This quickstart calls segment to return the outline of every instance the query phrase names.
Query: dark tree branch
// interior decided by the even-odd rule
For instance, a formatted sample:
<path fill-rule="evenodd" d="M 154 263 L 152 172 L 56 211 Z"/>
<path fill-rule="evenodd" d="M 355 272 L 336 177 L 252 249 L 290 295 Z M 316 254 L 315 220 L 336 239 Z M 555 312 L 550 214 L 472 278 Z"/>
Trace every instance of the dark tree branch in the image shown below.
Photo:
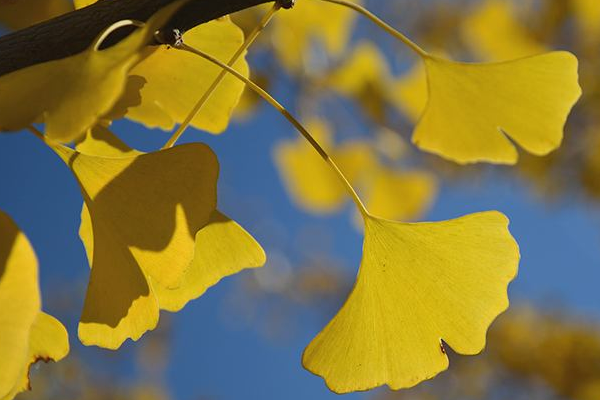
<path fill-rule="evenodd" d="M 19 31 L 0 37 L 0 76 L 29 66 L 74 55 L 86 49 L 103 29 L 115 22 L 125 19 L 132 19 L 146 21 L 159 9 L 176 0 L 99 0 L 97 3 Z M 273 0 L 191 0 L 182 7 L 171 20 L 166 28 L 174 28 L 185 31 L 210 20 Z M 121 39 L 126 33 L 122 32 L 120 36 L 112 34 L 110 39 L 115 42 Z"/>

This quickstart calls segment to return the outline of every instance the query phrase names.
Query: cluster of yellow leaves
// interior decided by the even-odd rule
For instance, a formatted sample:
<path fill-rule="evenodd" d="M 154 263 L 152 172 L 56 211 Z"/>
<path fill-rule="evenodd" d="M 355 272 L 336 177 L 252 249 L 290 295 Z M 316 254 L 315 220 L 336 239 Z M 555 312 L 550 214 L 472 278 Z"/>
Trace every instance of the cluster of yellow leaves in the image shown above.
<path fill-rule="evenodd" d="M 244 268 L 261 267 L 265 262 L 265 255 L 259 244 L 242 228 L 216 209 L 216 187 L 218 164 L 216 157 L 206 145 L 194 144 L 178 146 L 171 149 L 145 154 L 130 149 L 104 127 L 98 126 L 87 134 L 75 151 L 57 144 L 52 147 L 71 169 L 79 182 L 85 202 L 80 232 L 92 269 L 78 335 L 84 344 L 116 349 L 128 338 L 136 340 L 145 332 L 157 326 L 159 309 L 178 312 L 189 301 L 200 296 L 223 277 L 234 274 Z"/>
<path fill-rule="evenodd" d="M 158 324 L 159 310 L 176 311 L 224 277 L 245 268 L 262 266 L 266 259 L 260 246 L 239 226 L 217 210 L 216 189 L 219 162 L 207 145 L 191 144 L 147 154 L 130 149 L 108 132 L 109 121 L 123 115 L 152 127 L 169 129 L 182 121 L 198 94 L 206 90 L 220 70 L 190 56 L 164 47 L 147 49 L 147 42 L 183 2 L 177 2 L 165 8 L 119 44 L 99 52 L 103 34 L 89 50 L 75 56 L 26 68 L 0 77 L 0 131 L 19 130 L 39 121 L 45 124 L 47 142 L 65 162 L 79 182 L 85 202 L 80 232 L 92 269 L 78 335 L 84 344 L 116 349 L 128 338 L 135 340 Z M 434 376 L 449 366 L 443 342 L 462 354 L 476 354 L 484 348 L 486 331 L 492 320 L 508 306 L 506 291 L 517 270 L 519 253 L 504 216 L 496 212 L 474 214 L 446 222 L 409 224 L 390 220 L 413 218 L 422 212 L 434 195 L 435 185 L 429 174 L 398 172 L 382 164 L 367 142 L 354 142 L 335 147 L 325 124 L 315 121 L 311 127 L 363 195 L 369 212 L 363 210 L 365 233 L 362 262 L 354 289 L 341 310 L 305 350 L 302 361 L 307 369 L 324 377 L 330 389 L 341 393 L 387 385 L 393 388 L 409 387 Z M 511 139 L 530 153 L 543 155 L 559 147 L 567 114 L 581 93 L 577 80 L 577 59 L 568 52 L 556 52 L 501 63 L 473 64 L 455 62 L 417 50 L 425 68 L 395 80 L 385 67 L 384 58 L 368 44 L 359 46 L 349 62 L 330 77 L 330 84 L 342 93 L 354 96 L 395 87 L 399 92 L 389 97 L 406 111 L 414 119 L 420 115 L 412 140 L 418 147 L 462 164 L 475 162 L 516 163 L 517 151 Z M 340 55 L 346 47 L 353 18 L 351 11 L 329 4 L 301 1 L 294 13 L 283 14 L 274 27 L 275 46 L 284 65 L 295 72 L 305 63 L 302 57 L 316 40 L 333 56 Z M 294 198 L 308 209 L 329 213 L 342 206 L 345 187 L 305 143 L 289 142 L 276 149 L 276 160 Z M 241 43 L 242 33 L 226 18 L 192 29 L 183 40 L 226 61 Z M 224 129 L 244 86 L 228 77 L 192 125 L 216 134 Z M 497 31 L 510 31 L 521 38 L 503 6 L 492 3 L 466 29 L 479 30 L 487 18 L 495 19 Z M 483 35 L 475 46 L 500 53 L 507 48 L 492 48 Z M 75 150 L 60 144 L 82 138 Z M 39 337 L 31 334 L 31 348 L 37 353 Z M 236 67 L 247 77 L 248 66 L 241 60 Z M 521 41 L 523 53 L 535 47 L 532 42 Z"/>
<path fill-rule="evenodd" d="M 348 141 L 338 146 L 334 145 L 331 129 L 326 122 L 318 119 L 312 119 L 305 124 L 311 134 L 324 146 L 352 184 L 356 187 L 363 196 L 367 208 L 376 215 L 389 219 L 411 220 L 419 217 L 430 205 L 436 194 L 437 183 L 433 175 L 420 171 L 404 171 L 389 167 L 381 162 L 371 143 L 363 140 Z M 275 161 L 292 199 L 306 210 L 317 213 L 329 213 L 337 211 L 345 204 L 348 198 L 345 188 L 331 169 L 305 140 L 301 139 L 283 142 L 275 148 Z"/>
<path fill-rule="evenodd" d="M 297 73 L 310 67 L 314 57 L 310 57 L 314 44 L 319 45 L 324 54 L 334 57 L 341 55 L 348 43 L 356 15 L 353 11 L 336 5 L 312 0 L 297 1 L 292 11 L 280 13 L 275 20 L 272 27 L 273 44 L 277 55 L 283 66 L 293 73 Z"/>
<path fill-rule="evenodd" d="M 65 142 L 69 142 L 76 139 L 100 121 L 102 117 L 110 111 L 125 89 L 129 70 L 140 60 L 140 54 L 159 27 L 163 26 L 181 3 L 177 2 L 158 13 L 141 28 L 116 45 L 100 52 L 96 43 L 82 53 L 69 57 L 24 68 L 0 77 L 0 92 L 4 94 L 0 98 L 0 131 L 14 131 L 23 129 L 36 122 L 44 122 L 46 134 L 50 139 Z M 96 40 L 101 42 L 102 35 Z"/>
<path fill-rule="evenodd" d="M 125 116 L 151 128 L 157 127 L 168 131 L 184 120 L 201 93 L 206 91 L 221 71 L 218 67 L 192 54 L 174 50 L 164 46 L 158 46 L 151 48 L 147 47 L 141 52 L 141 61 L 129 71 L 129 84 L 122 96 L 129 102 Z M 227 16 L 198 26 L 184 33 L 183 39 L 186 43 L 207 53 L 226 63 L 243 42 L 243 33 Z M 193 127 L 213 133 L 221 133 L 226 129 L 232 112 L 239 100 L 245 84 L 228 75 L 220 84 L 197 116 L 190 122 Z M 243 55 L 233 67 L 246 76 L 250 75 L 248 65 Z M 95 2 L 95 0 L 75 0 L 75 6 L 79 9 Z"/>
<path fill-rule="evenodd" d="M 57 361 L 65 357 L 69 350 L 68 335 L 62 324 L 53 317 L 41 311 L 41 303 L 38 280 L 38 268 L 36 256 L 27 238 L 19 229 L 9 216 L 0 211 L 0 399 L 9 400 L 19 393 L 29 388 L 29 367 L 40 360 L 48 361 L 52 360 Z"/>
<path fill-rule="evenodd" d="M 176 123 L 182 123 L 201 93 L 206 91 L 221 71 L 220 68 L 192 54 L 171 49 L 162 46 L 155 49 L 146 50 L 150 55 L 131 71 L 131 75 L 144 77 L 146 83 L 140 91 L 141 103 L 128 110 L 127 117 L 151 127 L 157 127 L 167 130 L 172 129 Z M 240 29 L 227 18 L 222 18 L 199 26 L 186 32 L 183 36 L 185 43 L 201 50 L 227 63 L 244 41 L 243 34 Z M 226 129 L 231 115 L 241 96 L 244 87 L 243 83 L 231 76 L 227 76 L 203 107 L 201 112 L 191 122 L 191 126 L 213 133 L 221 133 Z M 249 76 L 249 67 L 243 56 L 233 67 L 245 76 Z"/>
<path fill-rule="evenodd" d="M 460 63 L 427 54 L 421 55 L 424 67 L 416 66 L 404 76 L 394 80 L 387 68 L 384 56 L 369 43 L 362 43 L 356 49 L 347 62 L 332 74 L 329 80 L 332 87 L 341 93 L 360 99 L 375 88 L 385 99 L 405 113 L 416 125 L 412 140 L 420 148 L 461 164 L 484 161 L 496 163 L 514 164 L 519 157 L 514 142 L 533 154 L 543 155 L 559 147 L 563 137 L 563 128 L 570 110 L 581 94 L 577 79 L 577 59 L 568 52 L 555 52 L 501 63 L 479 64 Z M 480 36 L 479 46 L 485 47 L 485 37 Z"/>
<path fill-rule="evenodd" d="M 47 137 L 62 142 L 69 142 L 76 139 L 102 120 L 124 116 L 111 114 L 111 110 L 119 102 L 126 104 L 126 108 L 123 112 L 127 117 L 151 127 L 170 129 L 177 123 L 181 123 L 194 104 L 199 95 L 209 87 L 220 72 L 219 68 L 203 60 L 186 53 L 168 49 L 164 46 L 148 48 L 147 44 L 158 27 L 162 26 L 181 4 L 181 1 L 164 8 L 141 28 L 120 43 L 100 52 L 96 43 L 86 51 L 74 56 L 29 67 L 0 77 L 0 131 L 15 131 L 28 127 L 31 123 L 44 122 Z M 187 32 L 184 36 L 185 41 L 227 62 L 243 41 L 243 34 L 227 17 L 202 25 Z M 201 114 L 191 121 L 193 126 L 214 133 L 219 133 L 226 129 L 230 116 L 242 93 L 244 85 L 231 77 L 227 77 L 205 105 Z M 248 76 L 248 65 L 242 57 L 235 66 L 243 75 Z M 79 7 L 87 5 L 89 1 L 79 1 L 75 3 Z"/>
<path fill-rule="evenodd" d="M 154 34 L 184 2 L 178 1 L 162 9 L 140 28 L 115 46 L 99 51 L 99 46 L 111 27 L 86 51 L 68 58 L 37 65 L 0 77 L 0 129 L 6 131 L 22 129 L 35 122 L 44 122 L 47 142 L 70 168 L 80 184 L 85 203 L 80 233 L 87 251 L 92 270 L 79 330 L 79 337 L 84 344 L 116 349 L 128 338 L 135 340 L 157 325 L 159 310 L 178 311 L 224 277 L 245 268 L 263 266 L 265 253 L 255 240 L 237 224 L 216 209 L 216 185 L 219 161 L 207 145 L 192 144 L 147 154 L 132 150 L 107 130 L 111 120 L 125 116 L 149 125 L 169 129 L 183 120 L 199 94 L 206 90 L 220 71 L 205 61 L 194 59 L 188 54 L 163 47 L 148 48 L 147 44 Z M 242 32 L 225 17 L 186 32 L 185 40 L 227 62 L 243 41 Z M 243 84 L 227 78 L 213 95 L 200 116 L 191 122 L 195 126 L 216 133 L 225 129 L 231 112 L 241 95 Z M 245 76 L 249 73 L 247 65 L 242 57 L 237 66 Z M 77 150 L 58 144 L 78 140 Z M 88 6 L 94 1 L 76 1 L 76 7 Z"/>
<path fill-rule="evenodd" d="M 543 315 L 529 307 L 520 309 L 501 321 L 497 329 L 492 332 L 491 338 L 496 344 L 490 348 L 493 356 L 509 369 L 519 376 L 543 380 L 561 396 L 578 400 L 596 400 L 600 395 L 600 329 L 596 326 L 571 319 L 562 320 L 559 316 Z"/>

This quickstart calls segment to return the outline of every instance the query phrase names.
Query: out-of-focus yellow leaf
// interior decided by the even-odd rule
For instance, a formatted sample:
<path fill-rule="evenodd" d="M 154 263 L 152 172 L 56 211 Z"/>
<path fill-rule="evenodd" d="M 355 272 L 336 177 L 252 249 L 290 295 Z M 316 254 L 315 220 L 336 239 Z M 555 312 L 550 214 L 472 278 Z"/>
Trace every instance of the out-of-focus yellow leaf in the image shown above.
<path fill-rule="evenodd" d="M 437 182 L 431 174 L 420 171 L 396 171 L 392 169 L 381 167 L 373 175 L 364 192 L 364 199 L 367 209 L 373 214 L 385 219 L 406 221 L 414 219 L 423 214 L 430 206 L 437 193 Z"/>
<path fill-rule="evenodd" d="M 357 44 L 354 48 L 348 60 L 332 73 L 328 80 L 329 85 L 342 94 L 348 96 L 355 96 L 360 94 L 365 88 L 365 86 L 385 86 L 391 77 L 385 57 L 377 47 L 371 42 L 364 41 Z"/>
<path fill-rule="evenodd" d="M 334 147 L 330 129 L 324 121 L 313 119 L 306 124 L 307 128 L 328 152 L 344 174 L 364 198 L 368 209 L 383 218 L 396 219 L 414 219 L 427 210 L 435 197 L 437 186 L 434 177 L 428 173 L 417 171 L 398 171 L 381 164 L 369 143 L 361 141 L 349 141 Z M 329 213 L 337 211 L 349 200 L 346 190 L 330 167 L 302 137 L 296 140 L 284 142 L 275 148 L 275 160 L 280 174 L 292 199 L 303 208 L 313 213 Z"/>
<path fill-rule="evenodd" d="M 600 35 L 600 2 L 593 0 L 571 0 L 574 12 L 577 18 L 577 21 L 583 35 L 588 39 L 598 39 Z"/>
<path fill-rule="evenodd" d="M 387 102 L 389 101 L 389 89 L 392 81 L 386 58 L 372 42 L 363 41 L 353 48 L 348 58 L 329 74 L 325 81 L 331 88 L 343 95 L 352 98 L 373 121 L 381 122 L 385 120 Z"/>
<path fill-rule="evenodd" d="M 487 329 L 492 321 L 508 307 L 507 286 L 516 275 L 519 257 L 518 247 L 508 230 L 506 217 L 497 212 L 485 212 L 443 222 L 410 224 L 367 217 L 362 262 L 354 289 L 339 312 L 308 346 L 303 355 L 303 365 L 310 371 L 323 377 L 331 390 L 340 393 L 369 389 L 386 384 L 393 389 L 411 387 L 447 368 L 448 362 L 442 340 L 459 354 L 476 354 L 484 348 Z"/>
<path fill-rule="evenodd" d="M 73 6 L 69 0 L 0 0 L 0 23 L 10 29 L 15 30 L 22 29 L 65 13 L 69 12 L 73 10 Z"/>
<path fill-rule="evenodd" d="M 27 238 L 7 215 L 0 211 L 0 382 L 0 400 L 9 400 L 22 391 L 29 389 L 28 371 L 31 365 L 40 359 L 57 361 L 65 357 L 69 350 L 67 333 L 62 324 L 52 317 L 42 312 L 38 283 L 37 258 Z"/>
<path fill-rule="evenodd" d="M 149 20 L 143 28 L 138 29 L 118 44 L 107 49 L 99 51 L 92 47 L 79 54 L 66 58 L 35 65 L 0 76 L 0 131 L 14 131 L 22 129 L 35 122 L 44 122 L 47 137 L 62 142 L 69 142 L 77 138 L 97 123 L 104 114 L 110 111 L 121 95 L 126 85 L 128 72 L 140 60 L 141 52 L 152 37 L 157 28 L 162 26 L 183 2 L 178 1 L 164 8 Z"/>
<path fill-rule="evenodd" d="M 329 213 L 339 210 L 347 200 L 345 189 L 337 177 L 310 145 L 302 137 L 296 140 L 283 142 L 275 148 L 275 162 L 292 199 L 303 208 L 309 211 L 317 213 Z M 309 131 L 330 154 L 336 161 L 350 182 L 355 182 L 361 174 L 370 169 L 370 164 L 375 162 L 371 153 L 366 146 L 350 144 L 334 150 L 330 129 L 325 122 L 315 119 L 308 121 L 305 125 Z"/>
<path fill-rule="evenodd" d="M 157 127 L 167 130 L 172 129 L 176 123 L 182 123 L 200 97 L 210 86 L 222 70 L 217 66 L 193 54 L 172 49 L 164 45 L 148 51 L 149 56 L 132 70 L 130 74 L 144 77 L 148 81 L 141 90 L 142 103 L 128 110 L 127 117 L 151 127 Z M 244 41 L 243 32 L 227 17 L 200 25 L 185 33 L 183 37 L 185 43 L 201 50 L 227 63 Z M 202 108 L 200 113 L 191 121 L 194 127 L 216 134 L 223 132 L 227 127 L 233 110 L 239 101 L 245 85 L 239 80 L 228 74 Z M 249 68 L 243 56 L 233 67 L 248 78 Z"/>
<path fill-rule="evenodd" d="M 296 72 L 306 66 L 312 44 L 316 43 L 321 46 L 326 53 L 333 57 L 339 56 L 347 45 L 356 15 L 354 11 L 338 5 L 315 1 L 302 0 L 297 2 L 292 10 L 279 13 L 273 22 L 273 43 L 278 57 L 284 66 L 291 72 Z"/>
<path fill-rule="evenodd" d="M 496 163 L 515 164 L 519 155 L 511 140 L 533 155 L 544 155 L 560 146 L 563 135 L 563 128 L 570 110 L 581 95 L 581 90 L 578 84 L 577 59 L 569 52 L 553 52 L 547 54 L 500 63 L 480 64 L 458 63 L 431 56 L 424 59 L 428 76 L 429 96 L 426 108 L 414 132 L 413 142 L 420 148 L 462 164 L 484 161 Z"/>
<path fill-rule="evenodd" d="M 533 55 L 545 52 L 546 48 L 532 37 L 519 22 L 516 17 L 515 6 L 511 1 L 503 0 L 487 0 L 476 8 L 463 22 L 462 31 L 462 38 L 468 45 L 483 61 L 500 61 Z"/>
<path fill-rule="evenodd" d="M 93 229 L 79 231 L 90 255 L 92 270 L 79 330 L 80 340 L 87 345 L 95 345 L 113 349 L 117 348 L 128 338 L 136 340 L 145 332 L 157 326 L 159 306 L 148 278 L 167 288 L 179 287 L 193 257 L 196 233 L 207 224 L 216 206 L 216 184 L 218 172 L 218 161 L 208 146 L 200 144 L 189 144 L 153 153 L 106 157 L 86 155 L 58 145 L 52 147 L 71 169 L 80 183 L 89 215 L 89 221 L 84 214 L 82 224 L 89 223 Z"/>
<path fill-rule="evenodd" d="M 174 312 L 180 310 L 191 300 L 199 297 L 207 290 L 218 283 L 221 279 L 239 272 L 244 269 L 262 267 L 266 261 L 266 256 L 262 248 L 250 234 L 234 221 L 219 212 L 214 211 L 207 225 L 202 228 L 196 235 L 195 256 L 179 288 L 170 290 L 158 285 L 154 287 L 161 309 Z"/>

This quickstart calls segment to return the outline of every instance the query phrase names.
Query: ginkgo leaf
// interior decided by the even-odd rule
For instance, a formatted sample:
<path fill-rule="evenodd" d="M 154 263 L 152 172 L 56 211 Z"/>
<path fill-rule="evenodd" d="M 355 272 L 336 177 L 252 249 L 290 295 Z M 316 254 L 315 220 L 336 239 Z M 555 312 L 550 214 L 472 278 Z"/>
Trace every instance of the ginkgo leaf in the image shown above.
<path fill-rule="evenodd" d="M 514 3 L 504 0 L 487 0 L 476 8 L 464 21 L 462 27 L 462 38 L 474 52 L 484 60 L 489 61 L 499 61 L 538 54 L 545 52 L 546 48 L 529 34 L 525 28 L 518 21 Z"/>
<path fill-rule="evenodd" d="M 595 0 L 572 0 L 570 3 L 572 4 L 573 10 L 578 22 L 579 27 L 586 39 L 591 40 L 598 40 L 600 33 L 600 3 Z"/>
<path fill-rule="evenodd" d="M 399 171 L 381 166 L 371 177 L 364 192 L 365 205 L 371 213 L 385 219 L 406 221 L 414 219 L 424 213 L 431 205 L 432 200 L 436 197 L 437 189 L 437 182 L 431 174 L 421 171 Z"/>
<path fill-rule="evenodd" d="M 71 169 L 78 180 L 89 212 L 93 238 L 83 236 L 84 242 L 93 243 L 92 269 L 78 335 L 84 344 L 117 349 L 127 337 L 136 340 L 146 331 L 157 326 L 159 306 L 148 278 L 167 288 L 178 288 L 194 255 L 196 233 L 207 224 L 216 206 L 216 184 L 218 173 L 218 160 L 208 146 L 201 144 L 189 144 L 153 153 L 106 157 L 84 154 L 59 145 L 52 147 Z"/>
<path fill-rule="evenodd" d="M 385 87 L 391 77 L 390 71 L 387 66 L 387 61 L 377 46 L 370 42 L 362 41 L 353 48 L 350 57 L 328 77 L 328 82 L 333 88 L 345 96 L 355 96 L 360 94 L 368 86 L 381 86 Z"/>
<path fill-rule="evenodd" d="M 275 148 L 275 161 L 292 199 L 305 209 L 317 213 L 329 213 L 338 210 L 347 200 L 346 191 L 336 175 L 332 172 L 330 168 L 302 137 L 296 140 L 283 142 Z M 370 165 L 376 162 L 368 146 L 361 144 L 350 144 L 337 149 L 331 149 L 333 140 L 328 125 L 321 120 L 313 119 L 304 124 L 311 133 L 334 158 L 350 182 L 355 182 L 364 171 L 370 169 Z"/>
<path fill-rule="evenodd" d="M 518 247 L 507 228 L 508 222 L 505 216 L 497 212 L 483 212 L 444 222 L 407 224 L 371 217 L 366 218 L 362 261 L 356 283 L 349 297 L 339 312 L 308 346 L 303 355 L 303 365 L 310 371 L 323 377 L 331 390 L 340 393 L 369 389 L 386 384 L 393 389 L 410 387 L 445 370 L 449 364 L 442 341 L 461 354 L 477 354 L 484 348 L 487 329 L 494 319 L 508 307 L 507 286 L 516 275 L 519 257 Z"/>
<path fill-rule="evenodd" d="M 69 352 L 68 334 L 64 326 L 55 318 L 50 315 L 39 311 L 29 333 L 29 346 L 27 372 L 22 374 L 21 383 L 18 387 L 18 393 L 27 390 L 31 390 L 29 379 L 29 370 L 34 363 L 41 361 L 47 362 L 51 360 L 58 361 L 66 357 Z"/>
<path fill-rule="evenodd" d="M 22 29 L 35 24 L 63 14 L 73 10 L 73 4 L 68 0 L 20 0 L 16 1 L 8 0 L 4 0 L 0 2 L 0 23 L 8 28 L 15 30 Z"/>
<path fill-rule="evenodd" d="M 545 54 L 501 63 L 477 64 L 459 63 L 432 56 L 424 57 L 428 77 L 429 93 L 428 103 L 413 135 L 413 142 L 420 148 L 462 164 L 483 161 L 510 164 L 516 163 L 519 154 L 511 140 L 533 155 L 544 155 L 560 146 L 567 117 L 571 109 L 582 93 L 578 83 L 577 58 L 568 52 L 554 52 Z"/>
<path fill-rule="evenodd" d="M 29 346 L 28 342 L 29 332 L 41 307 L 41 303 L 38 284 L 37 260 L 33 250 L 25 235 L 21 233 L 16 225 L 6 214 L 0 212 L 0 331 L 2 340 L 0 340 L 0 400 L 12 392 L 16 382 L 20 379 L 28 359 Z"/>
<path fill-rule="evenodd" d="M 297 1 L 292 12 L 281 12 L 273 22 L 273 43 L 278 57 L 284 66 L 292 72 L 296 72 L 310 63 L 309 49 L 312 43 L 318 43 L 329 55 L 336 57 L 340 55 L 347 45 L 356 15 L 352 10 L 332 4 L 314 1 Z"/>
<path fill-rule="evenodd" d="M 141 52 L 153 36 L 155 31 L 166 23 L 170 17 L 181 5 L 182 1 L 173 3 L 156 13 L 143 27 L 136 30 L 120 43 L 101 51 L 92 46 L 82 53 L 66 58 L 35 65 L 0 76 L 0 126 L 0 131 L 14 131 L 22 129 L 35 122 L 44 122 L 47 136 L 54 140 L 65 142 L 74 140 L 98 122 L 102 115 L 109 112 L 125 88 L 129 70 L 141 59 Z"/>
<path fill-rule="evenodd" d="M 196 234 L 196 249 L 194 258 L 179 288 L 175 289 L 166 289 L 159 285 L 155 286 L 155 290 L 161 309 L 174 312 L 180 310 L 191 300 L 199 297 L 225 277 L 235 274 L 244 269 L 262 267 L 266 261 L 266 256 L 263 249 L 254 238 L 235 222 L 218 211 L 214 211 L 207 225 Z"/>
<path fill-rule="evenodd" d="M 146 274 L 146 286 L 151 287 L 152 293 L 147 297 L 152 297 L 160 310 L 179 311 L 190 301 L 201 296 L 205 291 L 223 278 L 247 268 L 254 268 L 263 266 L 266 260 L 262 247 L 239 225 L 215 209 L 211 214 L 207 224 L 202 227 L 195 235 L 194 256 L 189 265 L 178 287 L 169 289 Z M 84 140 L 77 144 L 77 150 L 90 155 L 116 158 L 121 157 L 138 156 L 144 154 L 130 148 L 104 126 L 97 126 L 86 134 Z M 80 236 L 84 244 L 89 260 L 94 260 L 94 234 L 89 212 L 84 204 L 80 229 Z"/>
<path fill-rule="evenodd" d="M 4 213 L 0 211 L 0 382 L 0 400 L 10 400 L 17 394 L 30 388 L 28 374 L 30 365 L 41 359 L 57 361 L 65 357 L 69 350 L 67 330 L 57 320 L 41 311 L 41 303 L 38 282 L 37 259 L 29 241 L 12 220 Z"/>
<path fill-rule="evenodd" d="M 127 117 L 151 128 L 158 127 L 165 130 L 171 130 L 175 124 L 182 123 L 198 100 L 202 93 L 206 92 L 221 71 L 219 67 L 201 58 L 186 52 L 174 50 L 165 45 L 146 50 L 144 59 L 133 68 L 129 76 L 145 80 L 145 85 L 141 87 L 130 86 L 125 92 L 125 96 L 141 95 L 141 102 L 127 110 Z M 227 63 L 243 43 L 244 37 L 242 30 L 233 23 L 228 16 L 198 26 L 185 32 L 183 39 L 186 44 L 203 51 Z M 240 99 L 245 85 L 234 77 L 227 75 L 204 105 L 201 111 L 191 122 L 191 126 L 216 134 L 223 132 L 227 127 L 233 111 Z M 243 54 L 233 67 L 245 76 L 249 77 L 249 68 Z M 79 8 L 95 3 L 95 0 L 77 0 L 74 5 Z"/>
<path fill-rule="evenodd" d="M 128 110 L 127 117 L 150 127 L 158 127 L 167 131 L 184 120 L 201 95 L 208 90 L 221 71 L 219 67 L 190 53 L 176 50 L 163 46 L 146 51 L 149 55 L 131 71 L 131 75 L 144 77 L 147 82 L 141 90 L 141 104 Z M 183 36 L 184 43 L 201 50 L 227 63 L 244 41 L 243 32 L 228 18 L 221 18 L 198 26 L 186 32 Z M 200 113 L 191 121 L 191 126 L 216 134 L 223 132 L 227 127 L 232 113 L 240 98 L 244 89 L 244 83 L 228 74 L 203 106 Z M 249 67 L 243 56 L 233 67 L 245 76 L 249 77 Z"/>
<path fill-rule="evenodd" d="M 76 143 L 75 149 L 79 152 L 88 156 L 109 157 L 126 157 L 140 155 L 144 153 L 132 149 L 118 137 L 111 132 L 106 124 L 99 124 L 85 132 L 85 133 Z"/>
<path fill-rule="evenodd" d="M 187 270 L 178 288 L 170 289 L 150 280 L 159 304 L 160 309 L 174 312 L 180 310 L 190 301 L 201 296 L 207 289 L 213 286 L 226 276 L 232 275 L 244 269 L 261 267 L 266 263 L 266 257 L 264 251 L 258 242 L 238 224 L 217 210 L 213 211 L 207 224 L 196 233 L 194 257 Z M 113 157 L 120 157 L 132 154 L 143 154 L 130 148 L 104 126 L 97 126 L 86 135 L 84 139 L 77 146 L 77 150 L 90 155 Z M 84 243 L 89 261 L 93 259 L 93 235 L 89 212 L 84 204 L 80 229 L 80 235 Z"/>

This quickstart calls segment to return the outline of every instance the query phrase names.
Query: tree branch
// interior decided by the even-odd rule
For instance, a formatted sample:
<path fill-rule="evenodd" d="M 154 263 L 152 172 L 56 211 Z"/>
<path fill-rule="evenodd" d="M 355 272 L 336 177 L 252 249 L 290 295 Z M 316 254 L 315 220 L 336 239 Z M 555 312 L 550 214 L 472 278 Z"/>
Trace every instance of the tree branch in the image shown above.
<path fill-rule="evenodd" d="M 0 37 L 0 76 L 29 66 L 74 55 L 86 49 L 103 29 L 115 22 L 125 19 L 147 21 L 156 11 L 176 0 L 99 0 L 97 3 L 13 33 Z M 273 0 L 191 0 L 182 7 L 171 20 L 167 26 L 185 31 L 198 25 L 228 14 L 268 2 Z M 128 33 L 121 30 L 107 39 L 107 45 L 118 41 Z"/>

